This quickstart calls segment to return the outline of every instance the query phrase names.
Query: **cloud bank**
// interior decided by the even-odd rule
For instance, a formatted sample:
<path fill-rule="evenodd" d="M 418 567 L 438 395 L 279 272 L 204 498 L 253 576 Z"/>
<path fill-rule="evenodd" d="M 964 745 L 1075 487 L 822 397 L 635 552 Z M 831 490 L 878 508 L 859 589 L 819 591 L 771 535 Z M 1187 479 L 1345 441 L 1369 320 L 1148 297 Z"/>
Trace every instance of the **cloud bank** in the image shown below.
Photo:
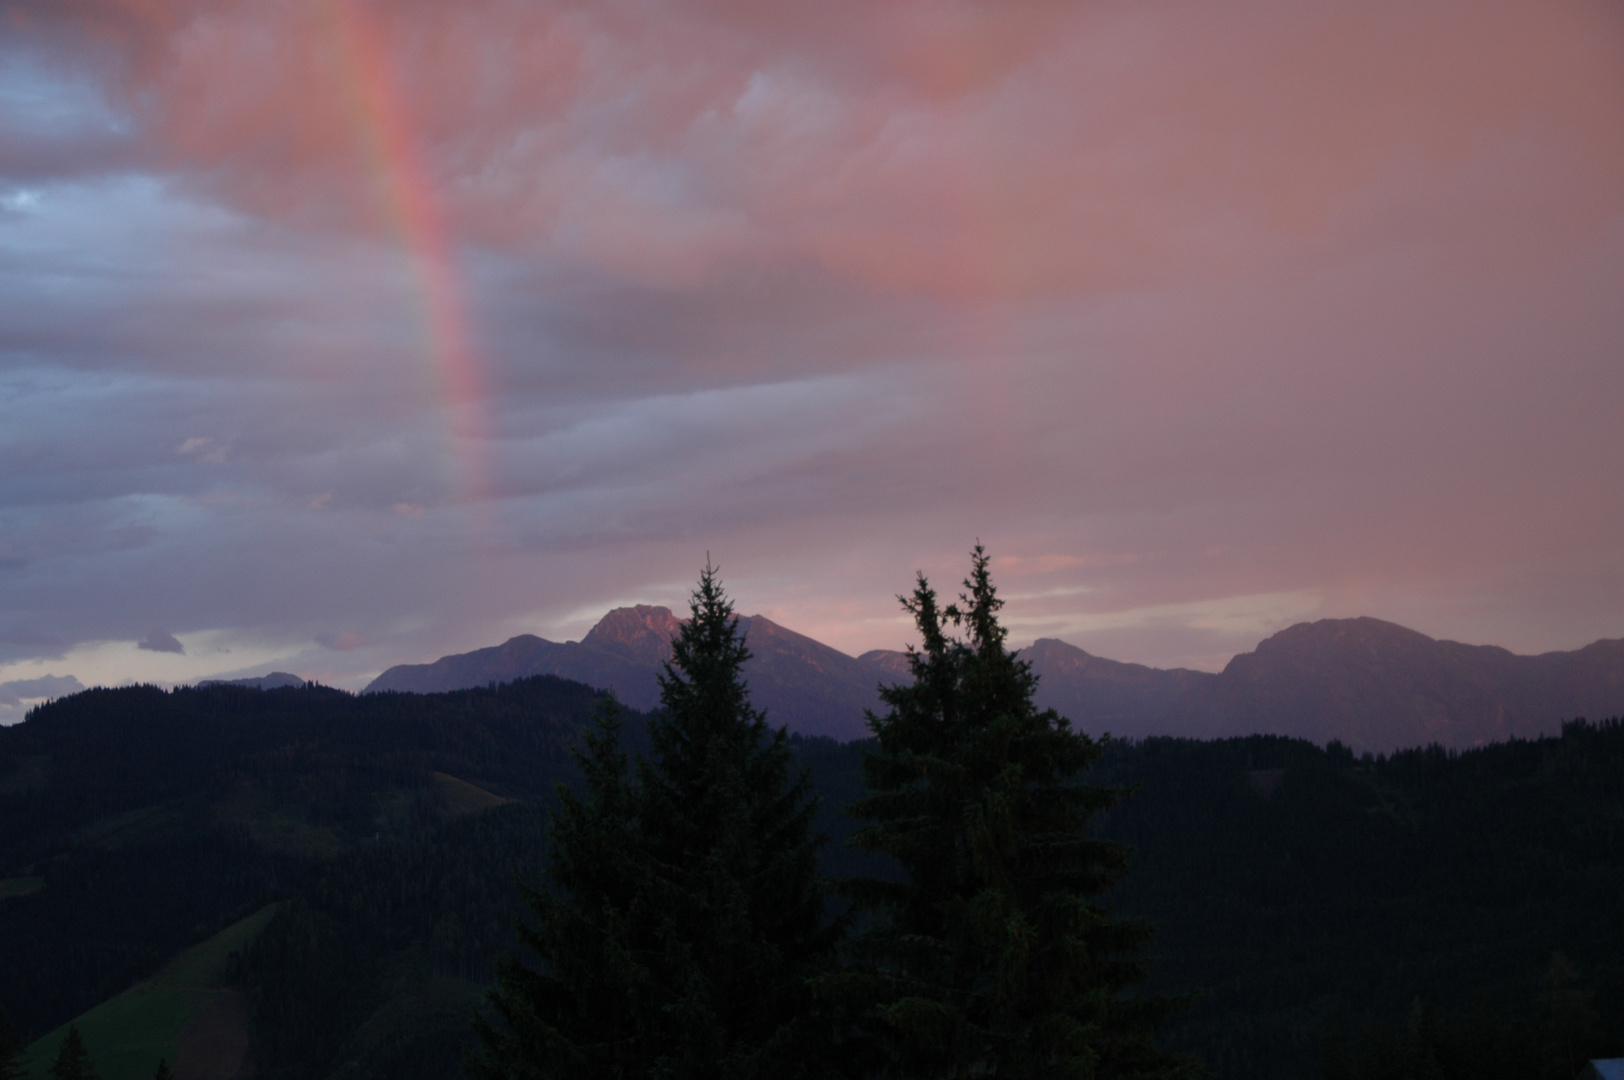
<path fill-rule="evenodd" d="M 1624 391 L 1624 14 L 1604 2 L 1024 4 L 433 3 L 73 2 L 5 7 L 0 45 L 0 677 L 37 677 L 47 661 L 90 680 L 195 678 L 258 661 L 349 686 L 382 668 L 529 632 L 575 637 L 614 602 L 679 603 L 709 551 L 742 607 L 852 651 L 899 645 L 907 629 L 891 599 L 920 568 L 950 586 L 977 536 L 995 553 L 1016 637 L 1057 636 L 1117 659 L 1210 667 L 1300 618 L 1371 613 L 1438 635 L 1538 652 L 1624 634 L 1624 449 L 1612 435 Z M 153 623 L 208 646 L 154 653 Z"/>

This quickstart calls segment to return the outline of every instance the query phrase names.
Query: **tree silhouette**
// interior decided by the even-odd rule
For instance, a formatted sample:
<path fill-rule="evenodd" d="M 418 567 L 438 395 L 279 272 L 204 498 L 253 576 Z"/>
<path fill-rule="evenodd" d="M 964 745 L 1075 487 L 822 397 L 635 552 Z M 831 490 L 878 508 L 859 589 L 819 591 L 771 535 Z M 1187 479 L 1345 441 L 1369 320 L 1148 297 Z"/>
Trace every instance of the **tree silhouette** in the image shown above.
<path fill-rule="evenodd" d="M 713 567 L 706 565 L 661 680 L 663 711 L 650 719 L 651 758 L 638 763 L 631 781 L 613 708 L 608 706 L 576 754 L 586 784 L 580 798 L 564 790 L 552 825 L 550 889 L 526 894 L 536 925 L 521 929 L 521 941 L 542 963 L 535 969 L 514 961 L 505 966 L 490 1001 L 493 1017 L 478 1024 L 483 1053 L 469 1068 L 477 1077 L 751 1077 L 798 1074 L 811 1066 L 808 978 L 831 953 L 836 930 L 826 922 L 817 871 L 818 840 L 810 830 L 815 807 L 808 778 L 790 779 L 787 733 L 768 729 L 764 714 L 751 707 L 740 667 L 750 655 Z"/>
<path fill-rule="evenodd" d="M 91 1058 L 76 1026 L 70 1025 L 68 1032 L 60 1048 L 58 1055 L 50 1069 L 49 1074 L 54 1080 L 98 1080 Z"/>
<path fill-rule="evenodd" d="M 22 1058 L 24 1046 L 19 1035 L 5 1012 L 4 1008 L 0 1006 L 0 1080 L 18 1080 L 27 1073 Z"/>
<path fill-rule="evenodd" d="M 706 565 L 660 682 L 663 711 L 649 722 L 653 756 L 638 767 L 644 831 L 653 859 L 666 987 L 673 996 L 668 1008 L 675 1023 L 661 1062 L 670 1075 L 697 1077 L 786 1075 L 810 1064 L 803 1044 L 811 1001 L 805 981 L 831 952 L 836 933 L 826 922 L 816 860 L 822 841 L 810 831 L 816 804 L 806 775 L 791 781 L 787 731 L 769 729 L 764 714 L 751 707 L 741 669 L 750 654 L 713 567 Z"/>
<path fill-rule="evenodd" d="M 1100 757 L 1101 745 L 1032 701 L 1037 678 L 1008 650 L 986 552 L 978 542 L 960 602 L 943 608 L 923 575 L 902 605 L 913 617 L 923 645 L 909 653 L 913 684 L 881 688 L 887 714 L 868 718 L 880 747 L 864 761 L 869 794 L 852 809 L 866 824 L 852 840 L 855 847 L 892 856 L 904 871 L 904 880 L 856 879 L 845 890 L 878 921 L 855 945 L 853 969 L 819 981 L 822 992 L 852 1013 L 880 1052 L 873 1068 L 882 1074 L 915 1077 L 1168 1077 L 1194 1074 L 1194 1063 L 1158 1051 L 1153 1039 L 1170 1006 L 1169 1001 L 1126 993 L 1147 971 L 1140 953 L 1151 933 L 1146 923 L 1113 919 L 1099 897 L 1127 871 L 1128 850 L 1090 835 L 1090 819 L 1123 799 L 1124 791 L 1080 784 L 1076 778 Z"/>
<path fill-rule="evenodd" d="M 647 964 L 654 945 L 647 902 L 647 871 L 625 756 L 620 744 L 621 708 L 608 696 L 574 753 L 585 783 L 582 797 L 560 784 L 559 805 L 551 823 L 551 890 L 526 888 L 524 893 L 536 925 L 519 924 L 520 942 L 542 962 L 539 971 L 510 958 L 499 969 L 498 984 L 488 1000 L 497 1022 L 476 1021 L 484 1055 L 471 1061 L 469 1071 L 477 1077 L 559 1076 L 612 1077 L 646 1073 L 651 1063 L 649 1008 L 653 976 Z"/>

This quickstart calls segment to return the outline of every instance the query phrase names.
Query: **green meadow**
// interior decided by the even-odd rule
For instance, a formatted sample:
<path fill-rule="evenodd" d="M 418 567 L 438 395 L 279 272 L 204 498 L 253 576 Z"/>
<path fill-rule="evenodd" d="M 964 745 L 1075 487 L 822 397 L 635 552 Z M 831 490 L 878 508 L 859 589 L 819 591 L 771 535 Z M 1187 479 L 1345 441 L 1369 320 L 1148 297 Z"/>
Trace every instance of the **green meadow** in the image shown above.
<path fill-rule="evenodd" d="M 231 954 L 245 948 L 269 922 L 277 907 L 272 903 L 177 956 L 154 977 L 85 1012 L 71 1022 L 79 1028 L 101 1080 L 146 1080 L 152 1076 L 160 1059 L 175 1063 L 182 1031 L 207 1003 L 224 972 Z M 66 1023 L 28 1047 L 25 1080 L 45 1080 L 70 1025 Z"/>

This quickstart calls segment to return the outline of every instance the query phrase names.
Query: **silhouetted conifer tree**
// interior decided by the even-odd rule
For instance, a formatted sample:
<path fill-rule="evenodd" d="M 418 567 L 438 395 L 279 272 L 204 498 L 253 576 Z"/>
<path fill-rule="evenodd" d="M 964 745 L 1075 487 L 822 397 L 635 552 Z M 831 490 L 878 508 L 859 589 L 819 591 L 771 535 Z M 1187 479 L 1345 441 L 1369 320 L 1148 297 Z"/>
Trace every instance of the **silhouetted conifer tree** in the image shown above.
<path fill-rule="evenodd" d="M 17 1080 L 26 1073 L 22 1058 L 24 1046 L 18 1033 L 10 1021 L 4 1009 L 0 1006 L 0 1080 Z"/>
<path fill-rule="evenodd" d="M 494 1022 L 479 1025 L 484 1054 L 469 1067 L 477 1077 L 593 1077 L 746 1078 L 803 1075 L 817 1063 L 808 1049 L 809 976 L 831 955 L 835 931 L 826 921 L 817 872 L 818 839 L 810 829 L 815 806 L 807 777 L 791 780 L 787 733 L 768 729 L 763 713 L 751 708 L 740 668 L 750 654 L 712 567 L 706 566 L 661 681 L 663 711 L 650 719 L 651 755 L 630 783 L 616 725 L 606 713 L 578 756 L 586 783 L 583 799 L 564 793 L 552 830 L 552 891 L 527 894 L 537 926 L 521 930 L 522 940 L 543 962 L 539 971 L 509 962 L 490 1001 Z"/>
<path fill-rule="evenodd" d="M 1008 650 L 985 550 L 978 543 L 960 603 L 942 608 L 923 574 L 903 605 L 914 618 L 923 645 L 909 654 L 914 683 L 881 689 L 888 713 L 868 718 L 880 746 L 864 762 L 869 795 L 852 809 L 867 825 L 852 839 L 855 847 L 890 855 L 906 873 L 902 881 L 860 879 L 844 883 L 851 897 L 878 917 L 875 927 L 856 942 L 852 969 L 817 980 L 821 993 L 850 1012 L 879 1051 L 871 1070 L 887 1077 L 1168 1077 L 1198 1074 L 1195 1063 L 1160 1052 L 1153 1041 L 1171 1003 L 1127 993 L 1145 974 L 1146 923 L 1113 919 L 1099 898 L 1127 870 L 1128 851 L 1089 834 L 1090 818 L 1120 801 L 1123 791 L 1077 783 L 1078 776 L 1098 759 L 1102 747 L 1058 715 L 1033 704 L 1036 676 Z M 963 639 L 950 635 L 949 627 L 964 627 Z"/>
<path fill-rule="evenodd" d="M 54 1080 L 98 1080 L 91 1058 L 76 1026 L 70 1026 L 56 1059 L 50 1069 L 49 1074 Z"/>
<path fill-rule="evenodd" d="M 560 785 L 560 804 L 552 819 L 550 890 L 524 889 L 536 926 L 519 925 L 520 941 L 543 962 L 537 971 L 511 958 L 503 964 L 489 1002 L 499 1023 L 477 1022 L 485 1055 L 469 1065 L 472 1075 L 489 1078 L 543 1076 L 615 1077 L 647 1074 L 650 1063 L 651 1009 L 657 1007 L 649 962 L 655 950 L 644 847 L 637 825 L 634 793 L 628 784 L 626 756 L 620 744 L 620 707 L 611 696 L 599 707 L 594 730 L 586 732 L 574 753 L 584 779 L 583 797 Z"/>
<path fill-rule="evenodd" d="M 153 1080 L 173 1080 L 173 1073 L 167 1063 L 166 1059 L 161 1058 L 156 1068 L 154 1075 Z"/>
<path fill-rule="evenodd" d="M 1557 1078 L 1574 1076 L 1583 1068 L 1594 1047 L 1607 1041 L 1593 1006 L 1593 994 L 1585 987 L 1577 969 L 1565 954 L 1559 951 L 1554 953 L 1542 978 L 1537 1002 L 1546 1022 L 1551 1046 L 1548 1074 Z"/>
<path fill-rule="evenodd" d="M 644 832 L 655 860 L 656 903 L 662 914 L 662 951 L 670 990 L 673 1043 L 662 1052 L 662 1068 L 670 1076 L 739 1077 L 795 1075 L 814 1065 L 801 1042 L 811 1001 L 805 981 L 830 953 L 836 932 L 826 924 L 816 859 L 822 840 L 811 832 L 816 805 L 807 776 L 791 779 L 787 731 L 769 729 L 764 714 L 750 706 L 741 668 L 750 654 L 712 567 L 706 566 L 660 683 L 664 710 L 650 721 L 652 759 L 639 765 Z"/>

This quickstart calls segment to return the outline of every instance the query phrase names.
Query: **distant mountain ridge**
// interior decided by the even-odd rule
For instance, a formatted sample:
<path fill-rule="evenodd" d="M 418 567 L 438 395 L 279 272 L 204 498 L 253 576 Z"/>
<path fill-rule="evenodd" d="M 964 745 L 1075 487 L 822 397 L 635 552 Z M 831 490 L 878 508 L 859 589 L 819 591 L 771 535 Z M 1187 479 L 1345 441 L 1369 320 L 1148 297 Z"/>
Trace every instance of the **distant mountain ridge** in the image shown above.
<path fill-rule="evenodd" d="M 1624 639 L 1602 640 L 1578 650 L 1523 657 L 1502 648 L 1439 641 L 1390 622 L 1365 617 L 1296 624 L 1266 639 L 1252 652 L 1239 654 L 1218 674 L 1181 669 L 1160 669 L 1098 657 L 1058 639 L 1041 639 L 1021 652 L 1039 678 L 1038 704 L 1057 709 L 1085 731 L 1137 738 L 1160 734 L 1212 738 L 1259 733 L 1291 735 L 1324 743 L 1336 738 L 1358 750 L 1382 751 L 1436 742 L 1457 748 L 1556 731 L 1561 721 L 1581 716 L 1595 719 L 1624 713 Z M 643 711 L 658 705 L 658 673 L 680 622 L 668 608 L 642 605 L 612 610 L 579 642 L 556 643 L 524 634 L 499 646 L 384 671 L 365 691 L 441 692 L 547 673 L 614 690 L 626 704 Z M 876 649 L 854 658 L 757 615 L 739 619 L 754 655 L 745 668 L 754 703 L 791 730 L 846 740 L 867 735 L 862 710 L 880 708 L 878 685 L 909 681 L 906 653 Z"/>
<path fill-rule="evenodd" d="M 299 688 L 306 685 L 306 680 L 286 672 L 272 672 L 264 676 L 228 680 L 218 679 L 204 680 L 196 684 L 201 687 L 214 686 L 231 686 L 265 690 L 284 688 Z"/>
<path fill-rule="evenodd" d="M 611 610 L 580 642 L 555 643 L 533 635 L 518 635 L 499 646 L 444 657 L 430 664 L 394 666 L 367 685 L 365 693 L 388 691 L 431 693 L 511 681 L 533 675 L 552 674 L 600 688 L 612 688 L 621 702 L 644 712 L 659 704 L 658 676 L 670 654 L 670 641 L 681 623 L 667 607 L 640 605 Z M 786 724 L 794 731 L 846 740 L 867 736 L 862 710 L 880 706 L 876 688 L 886 671 L 756 615 L 739 618 L 753 656 L 744 667 L 754 705 L 767 711 L 772 724 Z"/>
<path fill-rule="evenodd" d="M 1435 742 L 1459 748 L 1555 731 L 1563 719 L 1611 717 L 1624 713 L 1624 639 L 1600 640 L 1576 651 L 1523 656 L 1495 646 L 1476 646 L 1437 640 L 1398 625 L 1368 617 L 1297 624 L 1266 639 L 1253 651 L 1233 658 L 1202 703 L 1211 722 L 1227 733 L 1249 724 L 1264 732 L 1339 739 L 1356 747 L 1378 749 Z"/>

